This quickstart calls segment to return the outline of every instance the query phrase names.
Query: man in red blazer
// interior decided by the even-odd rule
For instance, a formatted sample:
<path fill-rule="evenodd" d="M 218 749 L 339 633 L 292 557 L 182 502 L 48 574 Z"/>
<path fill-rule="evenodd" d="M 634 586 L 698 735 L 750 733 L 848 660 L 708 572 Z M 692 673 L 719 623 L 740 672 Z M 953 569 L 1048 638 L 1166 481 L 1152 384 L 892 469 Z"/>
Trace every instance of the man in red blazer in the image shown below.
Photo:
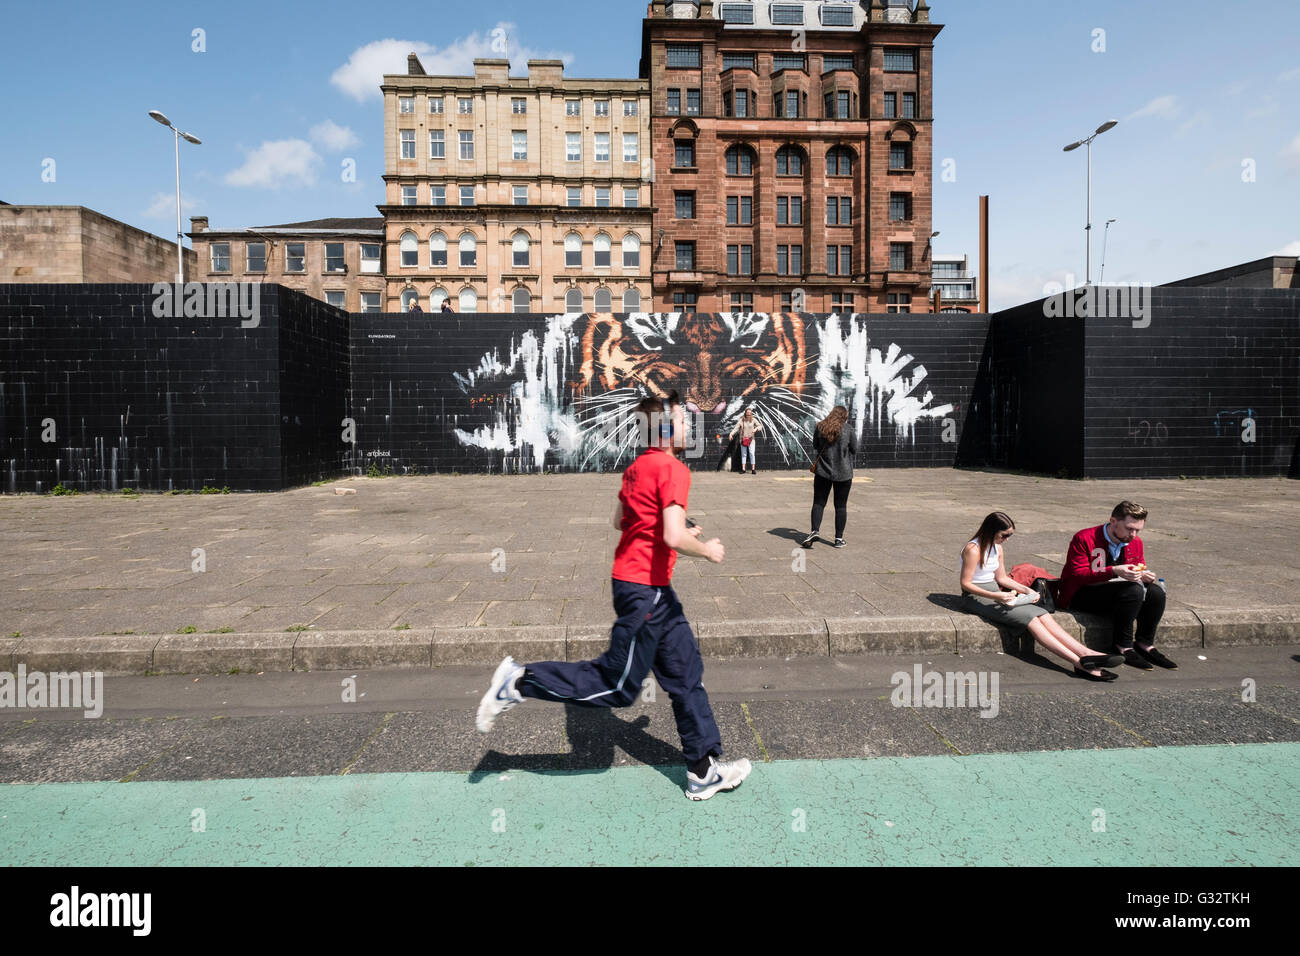
<path fill-rule="evenodd" d="M 1122 501 L 1113 510 L 1110 520 L 1105 524 L 1078 532 L 1071 541 L 1058 588 L 1057 603 L 1061 608 L 1093 612 L 1110 617 L 1113 625 L 1114 653 L 1123 655 L 1127 664 L 1147 671 L 1154 665 L 1172 669 L 1176 664 L 1154 648 L 1156 631 L 1165 607 L 1166 595 L 1155 574 L 1146 568 L 1142 543 L 1138 535 L 1144 526 L 1148 511 L 1131 501 Z"/>

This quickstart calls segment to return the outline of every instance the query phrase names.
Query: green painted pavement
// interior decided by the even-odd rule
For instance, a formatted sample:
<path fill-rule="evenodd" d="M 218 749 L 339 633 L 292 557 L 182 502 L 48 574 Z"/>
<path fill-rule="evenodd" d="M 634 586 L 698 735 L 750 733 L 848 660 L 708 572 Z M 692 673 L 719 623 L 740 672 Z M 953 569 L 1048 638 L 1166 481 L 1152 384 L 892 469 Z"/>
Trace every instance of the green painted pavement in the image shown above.
<path fill-rule="evenodd" d="M 758 765 L 741 789 L 696 805 L 682 796 L 683 770 L 638 766 L 588 772 L 418 773 L 174 782 L 10 784 L 0 787 L 0 830 L 7 864 L 101 865 L 614 864 L 922 864 L 1285 865 L 1300 858 L 1300 743 L 1152 748 L 823 761 L 783 761 Z M 202 810 L 206 829 L 195 833 L 196 810 Z"/>

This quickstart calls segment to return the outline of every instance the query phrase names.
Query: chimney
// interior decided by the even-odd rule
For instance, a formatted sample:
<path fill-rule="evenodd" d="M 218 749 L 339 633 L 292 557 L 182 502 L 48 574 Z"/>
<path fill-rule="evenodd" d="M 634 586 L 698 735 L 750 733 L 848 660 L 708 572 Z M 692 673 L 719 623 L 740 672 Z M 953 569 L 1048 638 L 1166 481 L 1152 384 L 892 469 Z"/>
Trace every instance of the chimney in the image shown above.
<path fill-rule="evenodd" d="M 980 311 L 987 314 L 991 311 L 989 297 L 989 197 L 985 195 L 979 197 L 980 239 L 980 270 L 979 283 Z"/>
<path fill-rule="evenodd" d="M 191 216 L 191 234 L 197 234 L 202 233 L 207 231 L 209 222 L 209 217 L 205 216 Z"/>
<path fill-rule="evenodd" d="M 919 23 L 930 23 L 930 12 L 928 3 L 924 0 L 919 0 L 915 7 L 914 22 Z"/>
<path fill-rule="evenodd" d="M 407 75 L 427 75 L 419 59 L 415 53 L 412 52 L 408 54 Z"/>

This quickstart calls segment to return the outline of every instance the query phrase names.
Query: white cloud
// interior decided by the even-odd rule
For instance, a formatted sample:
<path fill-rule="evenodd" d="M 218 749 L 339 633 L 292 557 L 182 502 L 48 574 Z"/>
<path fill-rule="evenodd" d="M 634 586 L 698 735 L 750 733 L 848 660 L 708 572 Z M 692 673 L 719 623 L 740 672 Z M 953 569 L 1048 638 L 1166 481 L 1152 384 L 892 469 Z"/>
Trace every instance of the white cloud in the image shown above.
<path fill-rule="evenodd" d="M 1300 239 L 1287 244 L 1271 255 L 1282 256 L 1300 256 Z"/>
<path fill-rule="evenodd" d="M 1129 115 L 1128 119 L 1130 120 L 1152 116 L 1170 118 L 1178 114 L 1177 96 L 1165 95 L 1153 99 L 1140 109 Z"/>
<path fill-rule="evenodd" d="M 275 141 L 265 141 L 255 149 L 249 152 L 243 165 L 225 175 L 224 182 L 236 186 L 253 186 L 269 188 L 279 188 L 283 186 L 314 185 L 316 181 L 316 172 L 322 161 L 320 157 L 306 140 L 298 139 L 288 139 Z"/>
<path fill-rule="evenodd" d="M 176 198 L 174 192 L 157 192 L 152 198 L 150 205 L 142 214 L 145 218 L 174 220 L 176 213 Z M 200 205 L 200 201 L 182 193 L 181 207 L 183 213 L 195 210 Z"/>
<path fill-rule="evenodd" d="M 1278 75 L 1277 82 L 1282 83 L 1288 82 L 1300 79 L 1300 67 L 1296 67 L 1288 70 Z"/>
<path fill-rule="evenodd" d="M 310 128 L 311 139 L 326 152 L 339 152 L 360 145 L 359 137 L 348 127 L 339 126 L 331 120 L 326 120 Z"/>
<path fill-rule="evenodd" d="M 384 74 L 406 74 L 408 53 L 416 53 L 427 73 L 434 75 L 472 75 L 474 58 L 509 58 L 512 73 L 523 74 L 528 59 L 561 59 L 568 68 L 574 58 L 572 53 L 536 50 L 521 43 L 515 33 L 515 23 L 501 22 L 485 34 L 477 31 L 439 47 L 420 41 L 389 38 L 371 42 L 356 49 L 345 63 L 334 71 L 330 78 L 332 84 L 357 101 L 381 98 L 380 86 Z"/>
<path fill-rule="evenodd" d="M 1207 111 L 1200 110 L 1180 125 L 1178 131 L 1180 134 L 1185 133 L 1199 126 L 1206 125 L 1209 121 L 1210 117 Z"/>

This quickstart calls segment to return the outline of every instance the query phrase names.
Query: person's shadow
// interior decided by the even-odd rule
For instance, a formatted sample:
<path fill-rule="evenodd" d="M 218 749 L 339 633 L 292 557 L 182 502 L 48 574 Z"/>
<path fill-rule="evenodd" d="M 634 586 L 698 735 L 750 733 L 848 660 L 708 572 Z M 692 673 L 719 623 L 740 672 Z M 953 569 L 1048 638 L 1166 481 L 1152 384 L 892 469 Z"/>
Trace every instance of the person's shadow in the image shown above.
<path fill-rule="evenodd" d="M 776 528 L 768 530 L 768 534 L 796 542 L 801 542 L 807 535 L 808 531 L 801 531 L 789 528 Z"/>
<path fill-rule="evenodd" d="M 615 746 L 621 748 L 628 756 L 658 771 L 675 784 L 684 788 L 686 784 L 686 768 L 681 750 L 646 732 L 651 721 L 649 715 L 641 714 L 630 720 L 624 720 L 608 708 L 593 708 L 565 705 L 567 738 L 572 748 L 570 753 L 512 755 L 489 749 L 469 775 L 469 783 L 479 783 L 490 775 L 507 771 L 524 771 L 544 774 L 553 773 L 566 775 L 603 772 L 613 767 Z"/>
<path fill-rule="evenodd" d="M 1068 669 L 1057 663 L 1038 654 L 1033 636 L 1027 631 L 1015 636 L 1006 628 L 995 624 L 998 630 L 1004 653 L 1018 658 L 1032 665 L 1071 676 L 1075 676 L 1072 669 Z M 962 610 L 960 597 L 952 594 L 933 592 L 926 596 L 931 603 L 954 613 L 969 613 Z"/>

